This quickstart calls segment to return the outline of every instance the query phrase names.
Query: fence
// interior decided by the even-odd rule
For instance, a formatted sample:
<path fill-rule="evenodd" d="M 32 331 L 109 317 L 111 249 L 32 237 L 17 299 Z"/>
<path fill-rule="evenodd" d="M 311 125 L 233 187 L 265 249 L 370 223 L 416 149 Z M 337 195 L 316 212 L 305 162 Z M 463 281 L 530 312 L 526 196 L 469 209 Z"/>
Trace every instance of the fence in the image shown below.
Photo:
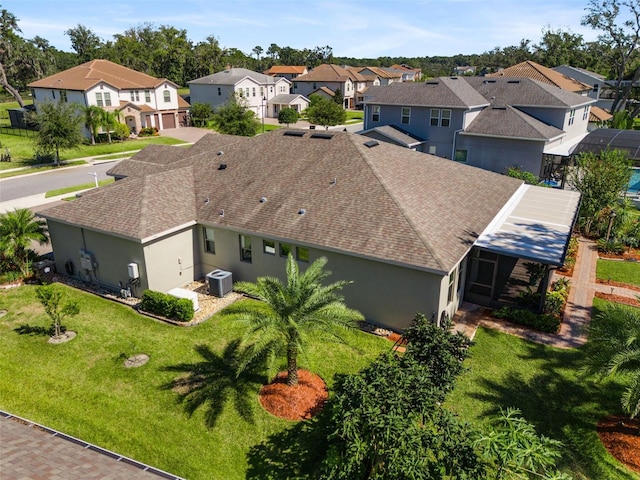
<path fill-rule="evenodd" d="M 18 136 L 32 137 L 36 135 L 36 131 L 28 129 L 16 128 L 0 126 L 0 134 L 4 134 Z"/>

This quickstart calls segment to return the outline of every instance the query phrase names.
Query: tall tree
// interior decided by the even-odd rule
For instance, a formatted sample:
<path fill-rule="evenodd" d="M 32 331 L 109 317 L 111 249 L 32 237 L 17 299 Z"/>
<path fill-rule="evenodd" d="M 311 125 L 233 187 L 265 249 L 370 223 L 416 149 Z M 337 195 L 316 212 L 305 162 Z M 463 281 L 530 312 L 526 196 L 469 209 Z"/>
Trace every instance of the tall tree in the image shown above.
<path fill-rule="evenodd" d="M 55 152 L 55 164 L 59 165 L 60 161 L 59 150 L 75 148 L 81 144 L 84 138 L 81 130 L 81 126 L 83 122 L 82 116 L 78 108 L 78 104 L 65 102 L 61 100 L 57 102 L 46 101 L 38 103 L 37 112 L 31 117 L 37 128 L 36 135 L 34 139 L 37 150 L 48 153 Z"/>
<path fill-rule="evenodd" d="M 225 68 L 223 57 L 225 53 L 219 44 L 218 40 L 215 36 L 211 35 L 205 38 L 205 40 L 200 42 L 194 46 L 193 51 L 186 66 L 187 72 L 186 76 L 190 79 L 194 79 L 209 75 L 221 70 Z"/>
<path fill-rule="evenodd" d="M 112 137 L 111 133 L 116 127 L 119 122 L 119 112 L 101 109 L 100 125 L 106 130 L 108 139 L 108 143 L 112 143 Z"/>
<path fill-rule="evenodd" d="M 328 126 L 333 126 L 344 123 L 346 119 L 346 113 L 342 105 L 338 105 L 333 101 L 314 94 L 310 96 L 310 104 L 306 112 L 309 122 L 318 125 L 324 125 L 328 130 Z"/>
<path fill-rule="evenodd" d="M 561 29 L 553 30 L 549 25 L 542 29 L 542 39 L 540 43 L 534 47 L 534 53 L 537 61 L 541 64 L 550 68 L 562 65 L 579 66 L 584 65 L 584 40 L 582 35 L 572 33 L 570 30 L 564 31 Z"/>
<path fill-rule="evenodd" d="M 9 67 L 15 64 L 17 60 L 17 52 L 20 43 L 24 43 L 22 39 L 16 32 L 21 32 L 17 24 L 18 19 L 11 13 L 4 9 L 0 10 L 0 84 L 18 103 L 23 109 L 24 103 L 18 90 L 9 83 L 5 67 Z"/>
<path fill-rule="evenodd" d="M 64 32 L 64 34 L 70 37 L 72 47 L 77 55 L 79 63 L 85 63 L 98 57 L 99 50 L 103 43 L 99 36 L 89 28 L 79 23 L 77 26 L 69 29 Z"/>
<path fill-rule="evenodd" d="M 297 262 L 291 253 L 287 257 L 286 273 L 287 279 L 286 283 L 274 277 L 259 277 L 255 283 L 239 282 L 234 285 L 234 289 L 249 296 L 252 300 L 235 303 L 222 312 L 226 315 L 232 315 L 249 327 L 242 341 L 246 348 L 240 355 L 241 361 L 240 365 L 247 365 L 256 358 L 266 355 L 269 362 L 269 370 L 273 375 L 276 358 L 286 355 L 287 363 L 287 385 L 292 386 L 298 384 L 298 355 L 302 352 L 307 341 L 311 337 L 329 340 L 340 340 L 339 331 L 349 329 L 355 326 L 355 322 L 364 318 L 358 311 L 347 308 L 338 292 L 351 282 L 339 281 L 324 286 L 321 282 L 331 274 L 324 269 L 327 259 L 323 257 L 315 261 L 301 274 Z"/>
<path fill-rule="evenodd" d="M 217 131 L 225 134 L 245 136 L 252 136 L 256 134 L 260 125 L 253 111 L 248 109 L 241 98 L 232 97 L 227 103 L 216 109 L 213 115 L 213 120 Z"/>
<path fill-rule="evenodd" d="M 36 219 L 30 209 L 16 209 L 14 210 L 0 214 L 0 250 L 3 256 L 16 266 L 21 272 L 25 276 L 29 274 L 30 268 L 30 259 L 36 256 L 30 246 L 34 241 L 44 245 L 49 241 L 46 223 L 43 219 Z"/>
<path fill-rule="evenodd" d="M 618 304 L 611 304 L 596 315 L 589 328 L 589 340 L 585 349 L 586 367 L 586 372 L 590 374 L 597 374 L 603 377 L 614 377 L 624 379 L 627 386 L 621 398 L 621 403 L 625 412 L 633 418 L 640 414 L 640 309 Z"/>
<path fill-rule="evenodd" d="M 622 193 L 627 189 L 631 176 L 631 163 L 624 152 L 617 150 L 605 150 L 598 156 L 593 153 L 584 153 L 578 156 L 577 163 L 571 172 L 569 178 L 569 184 L 581 193 L 580 216 L 583 222 L 582 227 L 585 234 L 589 234 L 592 226 L 603 209 L 611 207 L 615 204 Z"/>
<path fill-rule="evenodd" d="M 587 9 L 588 13 L 582 20 L 582 24 L 602 32 L 599 36 L 599 41 L 606 46 L 610 53 L 609 58 L 616 82 L 616 95 L 610 111 L 614 112 L 623 109 L 632 92 L 633 83 L 640 81 L 640 29 L 640 0 L 590 0 Z M 624 20 L 620 19 L 621 13 L 621 7 L 626 7 L 630 19 Z M 631 113 L 632 119 L 640 113 L 640 105 L 636 105 Z M 623 82 L 628 75 L 631 81 L 623 87 Z"/>

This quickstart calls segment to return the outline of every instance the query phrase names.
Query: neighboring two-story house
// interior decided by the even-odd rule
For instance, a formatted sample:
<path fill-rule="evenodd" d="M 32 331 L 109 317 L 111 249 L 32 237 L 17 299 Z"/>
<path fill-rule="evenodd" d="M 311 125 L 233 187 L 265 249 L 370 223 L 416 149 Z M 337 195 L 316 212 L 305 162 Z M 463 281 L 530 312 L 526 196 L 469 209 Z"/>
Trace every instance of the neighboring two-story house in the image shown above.
<path fill-rule="evenodd" d="M 402 82 L 411 82 L 420 81 L 422 77 L 422 72 L 420 68 L 414 68 L 406 64 L 395 64 L 390 67 L 384 69 L 390 72 L 400 72 L 402 76 Z"/>
<path fill-rule="evenodd" d="M 327 64 L 322 64 L 315 68 L 305 75 L 298 76 L 293 83 L 293 92 L 308 97 L 313 94 L 322 94 L 326 96 L 333 96 L 339 89 L 344 99 L 344 108 L 354 109 L 356 105 L 357 92 L 365 89 L 367 81 L 364 76 L 356 72 L 337 65 Z"/>
<path fill-rule="evenodd" d="M 308 70 L 306 66 L 295 66 L 279 65 L 275 65 L 262 73 L 275 77 L 279 77 L 289 79 L 287 80 L 292 81 L 296 78 L 301 75 L 307 74 Z"/>
<path fill-rule="evenodd" d="M 60 100 L 76 103 L 84 107 L 94 105 L 110 111 L 116 111 L 134 134 L 144 127 L 155 127 L 159 129 L 174 128 L 186 125 L 189 104 L 178 95 L 178 86 L 169 80 L 156 78 L 106 60 L 96 59 L 36 81 L 29 84 L 36 109 L 39 102 Z"/>
<path fill-rule="evenodd" d="M 615 90 L 607 82 L 605 76 L 583 69 L 566 65 L 563 65 L 553 68 L 553 70 L 582 83 L 591 86 L 591 89 L 588 93 L 589 96 L 597 100 L 596 106 L 610 112 L 615 96 Z"/>
<path fill-rule="evenodd" d="M 308 100 L 300 95 L 290 95 L 290 81 L 285 78 L 272 76 L 241 68 L 228 68 L 223 71 L 193 80 L 188 82 L 192 103 L 203 103 L 208 104 L 214 109 L 223 105 L 235 97 L 242 100 L 250 110 L 254 112 L 258 118 L 267 117 L 277 117 L 280 108 L 289 106 L 302 112 L 308 105 Z"/>
<path fill-rule="evenodd" d="M 507 168 L 516 166 L 552 182 L 562 183 L 563 167 L 573 147 L 588 133 L 589 111 L 595 100 L 528 78 L 494 77 L 441 77 L 427 82 L 394 84 L 386 87 L 373 87 L 368 90 L 365 100 L 365 117 L 363 134 L 385 141 L 382 136 L 376 136 L 376 127 L 390 126 L 421 141 L 420 151 L 432 154 L 503 174 Z"/>
<path fill-rule="evenodd" d="M 360 310 L 369 321 L 398 331 L 408 327 L 417 311 L 437 320 L 453 316 L 463 299 L 490 306 L 514 302 L 527 261 L 549 266 L 562 265 L 579 202 L 579 193 L 525 185 L 523 181 L 370 139 L 352 133 L 281 129 L 253 137 L 237 137 L 210 133 L 188 149 L 153 144 L 108 172 L 120 180 L 45 211 L 58 271 L 118 292 L 120 282 L 132 285 L 133 294 L 139 297 L 146 288 L 166 292 L 220 269 L 231 273 L 233 281 L 253 281 L 262 276 L 285 277 L 285 257 L 291 253 L 303 269 L 319 257 L 327 257 L 332 281 L 354 281 L 342 291 L 348 306 Z"/>

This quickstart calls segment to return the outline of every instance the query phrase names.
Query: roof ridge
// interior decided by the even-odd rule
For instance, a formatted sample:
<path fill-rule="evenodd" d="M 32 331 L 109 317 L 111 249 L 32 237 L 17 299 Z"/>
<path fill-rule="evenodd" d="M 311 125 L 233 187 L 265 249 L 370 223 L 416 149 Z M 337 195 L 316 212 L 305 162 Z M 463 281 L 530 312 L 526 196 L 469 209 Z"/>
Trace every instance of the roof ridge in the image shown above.
<path fill-rule="evenodd" d="M 445 271 L 444 263 L 431 246 L 421 234 L 415 224 L 407 214 L 405 209 L 398 201 L 389 189 L 380 176 L 373 165 L 368 161 L 366 157 L 361 151 L 359 145 L 356 145 L 355 141 L 356 137 L 352 136 L 348 136 L 348 137 L 369 169 L 374 175 L 377 181 L 397 208 L 405 220 L 410 226 L 412 230 L 423 245 L 427 251 L 429 251 L 432 257 L 442 271 Z"/>

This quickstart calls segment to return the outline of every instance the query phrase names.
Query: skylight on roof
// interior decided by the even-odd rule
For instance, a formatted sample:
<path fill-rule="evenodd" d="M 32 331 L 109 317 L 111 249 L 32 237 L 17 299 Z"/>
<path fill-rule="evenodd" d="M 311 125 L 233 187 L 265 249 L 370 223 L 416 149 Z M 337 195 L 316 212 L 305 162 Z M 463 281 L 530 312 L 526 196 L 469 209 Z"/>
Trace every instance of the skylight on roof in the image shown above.
<path fill-rule="evenodd" d="M 283 135 L 286 136 L 291 136 L 300 137 L 304 136 L 306 132 L 299 130 L 286 130 Z"/>
<path fill-rule="evenodd" d="M 314 133 L 311 136 L 311 138 L 332 139 L 333 135 L 332 133 Z"/>
<path fill-rule="evenodd" d="M 374 147 L 380 144 L 375 140 L 371 140 L 366 142 L 363 144 L 369 148 L 370 148 Z"/>

